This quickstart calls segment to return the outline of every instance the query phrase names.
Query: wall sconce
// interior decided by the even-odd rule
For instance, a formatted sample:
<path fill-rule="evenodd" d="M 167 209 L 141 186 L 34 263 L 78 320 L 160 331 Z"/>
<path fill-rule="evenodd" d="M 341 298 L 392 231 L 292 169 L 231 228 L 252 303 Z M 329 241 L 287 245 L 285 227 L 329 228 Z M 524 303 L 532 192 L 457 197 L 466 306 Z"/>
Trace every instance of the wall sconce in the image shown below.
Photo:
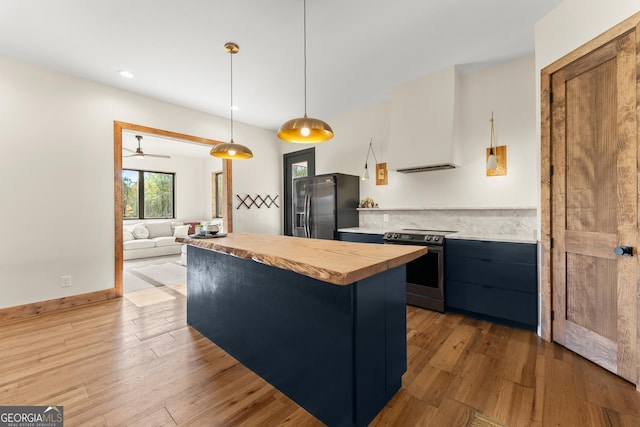
<path fill-rule="evenodd" d="M 486 151 L 486 176 L 497 176 L 506 175 L 507 170 L 506 157 L 506 145 L 502 146 L 496 146 L 493 111 L 492 113 L 490 123 L 491 138 L 490 142 L 490 146 Z"/>
<path fill-rule="evenodd" d="M 368 162 L 369 154 L 372 153 L 376 162 L 376 185 L 388 185 L 387 165 L 385 161 L 385 163 L 378 163 L 372 145 L 372 138 L 371 138 L 365 162 L 365 164 L 361 178 L 363 180 L 369 180 Z"/>

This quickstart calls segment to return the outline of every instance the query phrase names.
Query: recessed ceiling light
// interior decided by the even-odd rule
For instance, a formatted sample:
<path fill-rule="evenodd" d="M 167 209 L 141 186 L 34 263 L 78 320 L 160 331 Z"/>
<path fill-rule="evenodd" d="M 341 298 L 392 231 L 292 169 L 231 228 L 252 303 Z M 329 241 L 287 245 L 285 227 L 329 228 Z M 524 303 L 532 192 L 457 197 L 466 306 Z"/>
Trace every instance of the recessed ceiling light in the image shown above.
<path fill-rule="evenodd" d="M 234 111 L 238 111 L 240 109 L 236 106 L 234 105 L 229 108 Z"/>
<path fill-rule="evenodd" d="M 132 78 L 134 77 L 132 73 L 126 70 L 118 70 L 118 72 L 122 77 L 131 79 Z"/>

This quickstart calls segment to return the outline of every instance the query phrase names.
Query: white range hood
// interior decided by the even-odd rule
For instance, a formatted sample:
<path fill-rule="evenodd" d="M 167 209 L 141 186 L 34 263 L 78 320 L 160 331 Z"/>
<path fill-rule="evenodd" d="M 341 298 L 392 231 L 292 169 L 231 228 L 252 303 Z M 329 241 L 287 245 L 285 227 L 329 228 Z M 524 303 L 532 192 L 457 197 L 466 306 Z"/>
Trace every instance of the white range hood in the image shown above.
<path fill-rule="evenodd" d="M 450 169 L 459 166 L 457 145 L 456 141 L 457 137 L 459 106 L 458 73 L 454 66 L 394 87 L 392 95 L 390 139 L 388 154 L 389 169 L 406 173 Z"/>

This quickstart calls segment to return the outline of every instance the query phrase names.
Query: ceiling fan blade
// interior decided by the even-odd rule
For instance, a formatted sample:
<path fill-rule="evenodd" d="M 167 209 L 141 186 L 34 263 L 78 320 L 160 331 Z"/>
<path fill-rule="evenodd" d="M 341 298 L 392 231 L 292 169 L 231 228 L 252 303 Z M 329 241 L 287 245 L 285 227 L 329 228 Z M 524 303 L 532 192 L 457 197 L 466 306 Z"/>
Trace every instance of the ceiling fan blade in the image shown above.
<path fill-rule="evenodd" d="M 137 135 L 135 136 L 138 141 L 138 147 L 135 151 L 122 146 L 123 150 L 124 150 L 134 153 L 132 155 L 124 156 L 122 157 L 135 157 L 142 158 L 147 157 L 164 158 L 168 159 L 172 158 L 168 155 L 154 154 L 148 154 L 143 152 L 140 146 L 140 142 L 142 138 L 142 136 L 141 135 Z"/>

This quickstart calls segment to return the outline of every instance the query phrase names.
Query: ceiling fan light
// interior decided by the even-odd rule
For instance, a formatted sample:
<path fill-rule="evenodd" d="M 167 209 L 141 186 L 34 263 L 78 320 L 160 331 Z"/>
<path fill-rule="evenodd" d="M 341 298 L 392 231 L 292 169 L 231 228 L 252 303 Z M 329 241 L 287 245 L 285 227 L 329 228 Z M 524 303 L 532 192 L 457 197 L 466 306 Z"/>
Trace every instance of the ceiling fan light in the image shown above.
<path fill-rule="evenodd" d="M 252 151 L 247 147 L 243 145 L 231 142 L 229 143 L 222 143 L 215 146 L 210 150 L 210 155 L 216 157 L 224 159 L 234 160 L 238 160 L 249 159 L 253 157 Z"/>
<path fill-rule="evenodd" d="M 329 141 L 334 135 L 332 128 L 325 122 L 319 119 L 305 117 L 292 119 L 284 123 L 280 128 L 277 135 L 283 141 L 295 143 L 314 143 Z"/>

